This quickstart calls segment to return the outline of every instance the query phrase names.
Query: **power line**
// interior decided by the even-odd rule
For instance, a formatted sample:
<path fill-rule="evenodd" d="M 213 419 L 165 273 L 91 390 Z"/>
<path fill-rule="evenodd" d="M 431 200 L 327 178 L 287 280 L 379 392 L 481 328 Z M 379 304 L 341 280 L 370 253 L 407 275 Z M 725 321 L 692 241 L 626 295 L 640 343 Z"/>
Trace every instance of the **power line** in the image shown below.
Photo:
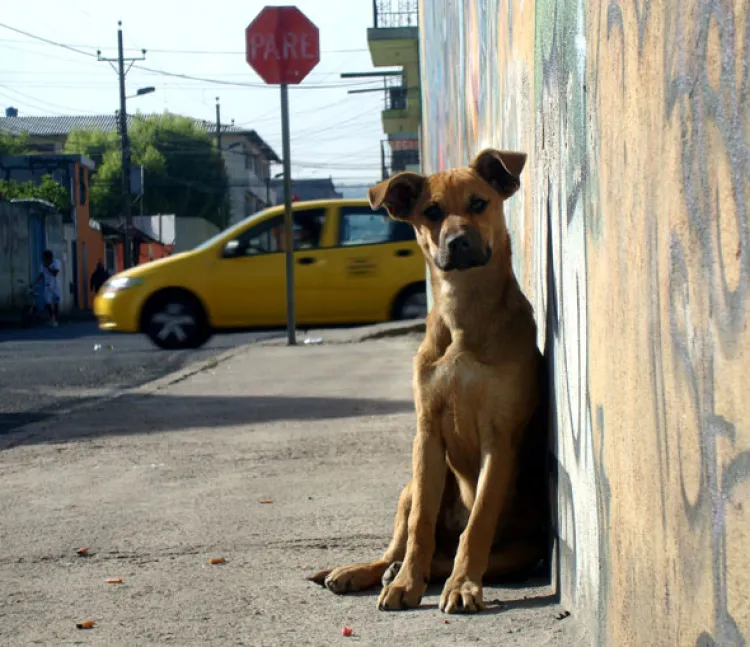
<path fill-rule="evenodd" d="M 235 56 L 246 54 L 241 50 L 203 50 L 181 49 L 164 49 L 150 48 L 148 51 L 152 53 L 186 55 L 231 55 Z M 321 50 L 321 54 L 369 52 L 369 48 L 356 48 L 352 49 L 339 49 Z M 82 44 L 67 44 L 67 47 L 97 49 L 103 50 L 110 49 L 115 49 L 112 47 L 97 47 L 92 45 Z M 0 39 L 0 42 L 21 44 L 28 41 L 14 39 Z M 125 48 L 125 51 L 141 51 L 136 48 Z M 19 30 L 13 29 L 20 33 L 24 33 Z"/>
<path fill-rule="evenodd" d="M 0 88 L 2 88 L 13 95 L 16 95 L 26 99 L 21 103 L 31 102 L 29 105 L 36 103 L 46 110 L 45 105 L 65 111 L 63 114 L 71 112 L 82 114 L 87 114 L 77 109 L 76 109 L 40 100 L 33 97 L 8 86 L 0 83 Z M 15 103 L 19 100 L 10 97 L 6 94 L 5 96 Z"/>
<path fill-rule="evenodd" d="M 142 65 L 132 65 L 133 68 L 152 74 L 174 78 L 178 78 L 210 84 L 265 89 L 275 89 L 276 86 L 258 83 L 246 83 L 201 77 L 147 67 Z M 19 33 L 35 40 L 71 51 L 90 58 L 98 59 L 98 54 L 87 52 L 82 49 L 39 36 L 0 22 L 0 27 Z M 361 82 L 348 84 L 344 83 L 334 84 L 318 84 L 310 83 L 302 85 L 293 85 L 292 89 L 331 89 L 345 87 L 362 86 Z"/>

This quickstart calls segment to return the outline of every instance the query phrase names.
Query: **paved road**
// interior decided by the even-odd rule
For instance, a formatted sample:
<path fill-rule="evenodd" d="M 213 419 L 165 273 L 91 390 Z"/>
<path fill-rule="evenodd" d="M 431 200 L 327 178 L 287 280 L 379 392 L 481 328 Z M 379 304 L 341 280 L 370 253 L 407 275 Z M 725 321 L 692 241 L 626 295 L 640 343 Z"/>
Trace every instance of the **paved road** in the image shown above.
<path fill-rule="evenodd" d="M 110 334 L 98 330 L 94 322 L 67 323 L 57 329 L 44 327 L 27 330 L 0 330 L 0 435 L 27 423 L 43 419 L 72 404 L 101 396 L 114 389 L 133 387 L 160 377 L 196 361 L 207 359 L 230 348 L 249 343 L 263 337 L 278 336 L 284 333 L 246 333 L 216 336 L 202 349 L 191 351 L 163 351 L 156 349 L 145 336 Z"/>

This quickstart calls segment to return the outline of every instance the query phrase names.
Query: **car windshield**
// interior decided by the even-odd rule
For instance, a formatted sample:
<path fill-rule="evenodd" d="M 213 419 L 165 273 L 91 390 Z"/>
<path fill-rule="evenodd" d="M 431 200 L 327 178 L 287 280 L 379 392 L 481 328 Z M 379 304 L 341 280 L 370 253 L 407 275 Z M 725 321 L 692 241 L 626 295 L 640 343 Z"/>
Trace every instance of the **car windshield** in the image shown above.
<path fill-rule="evenodd" d="M 204 250 L 210 247 L 220 239 L 226 236 L 244 229 L 248 223 L 265 215 L 271 209 L 265 209 L 265 210 L 255 213 L 232 226 L 219 232 L 207 240 L 193 248 L 194 251 Z"/>

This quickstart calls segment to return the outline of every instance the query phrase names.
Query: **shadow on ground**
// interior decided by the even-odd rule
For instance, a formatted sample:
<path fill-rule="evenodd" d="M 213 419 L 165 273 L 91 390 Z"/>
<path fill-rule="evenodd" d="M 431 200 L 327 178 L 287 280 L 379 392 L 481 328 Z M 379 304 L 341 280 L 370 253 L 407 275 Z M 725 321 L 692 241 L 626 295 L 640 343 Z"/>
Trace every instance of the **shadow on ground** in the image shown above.
<path fill-rule="evenodd" d="M 0 449 L 12 446 L 76 440 L 86 438 L 143 434 L 203 428 L 249 425 L 286 420 L 328 420 L 365 416 L 394 414 L 414 411 L 413 402 L 350 398 L 275 396 L 185 396 L 163 395 L 157 393 L 149 395 L 125 395 L 56 419 L 43 429 L 29 435 L 29 430 L 18 429 L 6 434 Z M 0 430 L 6 422 L 6 414 L 0 414 Z"/>

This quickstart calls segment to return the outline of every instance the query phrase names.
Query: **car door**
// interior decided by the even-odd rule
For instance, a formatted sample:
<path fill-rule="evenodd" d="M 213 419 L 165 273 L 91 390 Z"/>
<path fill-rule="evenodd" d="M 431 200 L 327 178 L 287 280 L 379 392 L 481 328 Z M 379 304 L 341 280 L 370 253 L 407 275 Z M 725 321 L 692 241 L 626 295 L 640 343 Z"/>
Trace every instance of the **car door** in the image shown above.
<path fill-rule="evenodd" d="M 339 322 L 366 322 L 387 320 L 390 316 L 390 310 L 395 295 L 411 281 L 424 280 L 423 265 L 412 226 L 406 223 L 393 221 L 383 209 L 374 211 L 367 205 L 343 205 L 338 212 L 338 246 L 330 251 L 328 308 L 332 318 Z"/>
<path fill-rule="evenodd" d="M 238 328 L 256 326 L 279 326 L 286 322 L 286 292 L 285 245 L 283 215 L 278 215 L 251 226 L 226 243 L 212 273 L 212 320 L 217 327 Z M 295 253 L 295 295 L 297 320 L 302 323 L 314 316 L 324 281 L 324 263 L 318 262 L 320 235 L 325 219 L 325 210 L 302 210 L 294 213 L 296 246 L 303 248 Z"/>

